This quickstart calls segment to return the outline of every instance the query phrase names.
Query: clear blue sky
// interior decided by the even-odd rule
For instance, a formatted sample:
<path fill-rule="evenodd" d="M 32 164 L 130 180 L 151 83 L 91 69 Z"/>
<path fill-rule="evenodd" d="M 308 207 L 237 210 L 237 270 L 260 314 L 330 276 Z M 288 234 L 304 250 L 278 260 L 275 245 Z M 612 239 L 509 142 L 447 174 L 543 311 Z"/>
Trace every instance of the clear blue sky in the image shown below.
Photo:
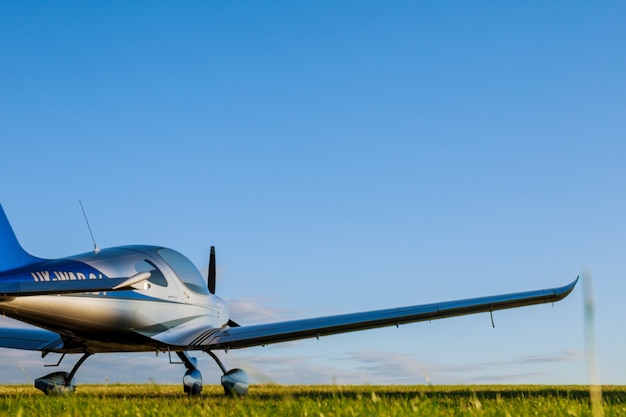
<path fill-rule="evenodd" d="M 0 199 L 25 249 L 41 257 L 58 257 L 89 251 L 93 247 L 77 199 L 83 199 L 99 247 L 138 243 L 165 245 L 183 252 L 201 269 L 206 269 L 210 244 L 218 248 L 218 293 L 232 304 L 233 318 L 243 324 L 432 302 L 564 285 L 586 268 L 592 272 L 597 308 L 596 334 L 602 383 L 626 384 L 626 340 L 622 324 L 626 286 L 626 3 L 619 1 L 477 2 L 306 2 L 0 1 Z M 316 383 L 585 383 L 582 286 L 563 302 L 495 313 L 495 330 L 485 314 L 230 352 L 222 356 L 228 367 L 246 367 L 255 382 Z M 77 374 L 78 381 L 180 382 L 184 369 L 161 356 L 134 354 L 91 357 Z M 27 382 L 50 371 L 37 353 L 2 350 L 3 382 Z M 218 368 L 205 354 L 200 362 L 206 383 L 218 383 Z"/>

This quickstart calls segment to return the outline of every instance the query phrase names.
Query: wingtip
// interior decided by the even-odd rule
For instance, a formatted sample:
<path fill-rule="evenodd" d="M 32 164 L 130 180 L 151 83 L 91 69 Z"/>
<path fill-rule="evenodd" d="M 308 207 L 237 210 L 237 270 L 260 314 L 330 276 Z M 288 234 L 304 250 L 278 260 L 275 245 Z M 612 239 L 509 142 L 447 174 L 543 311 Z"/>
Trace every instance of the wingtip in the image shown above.
<path fill-rule="evenodd" d="M 569 295 L 573 290 L 578 282 L 581 276 L 577 276 L 572 282 L 562 287 L 558 288 L 555 289 L 555 294 L 557 298 L 557 302 L 563 299 Z"/>

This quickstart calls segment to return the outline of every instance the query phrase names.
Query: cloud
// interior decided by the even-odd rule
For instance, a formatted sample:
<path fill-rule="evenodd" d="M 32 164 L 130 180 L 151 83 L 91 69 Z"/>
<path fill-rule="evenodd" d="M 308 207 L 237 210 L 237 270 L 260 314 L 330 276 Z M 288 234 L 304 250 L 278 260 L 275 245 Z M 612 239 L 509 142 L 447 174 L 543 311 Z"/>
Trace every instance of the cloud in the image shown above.
<path fill-rule="evenodd" d="M 584 352 L 575 350 L 564 350 L 546 354 L 539 354 L 522 356 L 510 358 L 509 360 L 481 362 L 471 366 L 475 367 L 486 368 L 515 366 L 518 365 L 543 364 L 549 363 L 572 362 L 580 361 L 584 359 Z M 467 370 L 462 368 L 461 366 L 460 371 Z"/>
<path fill-rule="evenodd" d="M 33 383 L 34 377 L 41 376 L 32 372 L 37 368 L 41 368 L 41 357 L 39 352 L 24 351 L 18 350 L 0 349 L 2 354 L 3 362 L 2 383 Z"/>
<path fill-rule="evenodd" d="M 421 359 L 415 355 L 403 353 L 393 353 L 382 351 L 366 351 L 351 352 L 335 362 L 344 362 L 341 379 L 347 383 L 396 384 L 410 384 L 433 383 L 440 384 L 457 383 L 499 383 L 506 381 L 511 383 L 541 376 L 545 373 L 544 368 L 546 364 L 556 364 L 566 362 L 579 362 L 584 359 L 583 352 L 572 350 L 567 350 L 546 354 L 541 354 L 513 357 L 507 360 L 484 362 L 450 363 L 439 363 Z M 542 365 L 533 367 L 529 370 L 530 365 Z M 289 364 L 293 369 L 296 364 Z M 520 366 L 525 370 L 519 371 Z"/>
<path fill-rule="evenodd" d="M 284 309 L 272 307 L 267 307 L 268 303 L 271 306 L 271 302 L 267 301 L 263 304 L 263 300 L 250 298 L 226 300 L 230 310 L 231 318 L 242 325 L 248 325 L 275 322 L 296 319 L 296 312 L 292 309 Z"/>
<path fill-rule="evenodd" d="M 472 384 L 492 384 L 499 381 L 506 381 L 509 383 L 523 382 L 528 380 L 530 378 L 538 378 L 544 374 L 541 372 L 528 372 L 524 373 L 503 373 L 491 374 L 479 375 L 472 377 L 468 377 L 465 383 Z"/>
<path fill-rule="evenodd" d="M 361 381 L 357 383 L 366 382 L 380 384 L 410 384 L 425 383 L 427 378 L 424 375 L 424 364 L 413 355 L 400 353 L 390 354 L 389 352 L 375 351 L 360 351 L 348 353 L 350 354 L 344 359 L 349 362 L 355 362 L 358 374 L 353 376 L 353 379 L 356 375 Z"/>
<path fill-rule="evenodd" d="M 252 381 L 256 383 L 302 384 L 327 384 L 332 383 L 336 371 L 322 363 L 316 363 L 306 356 L 281 356 L 279 359 L 273 356 L 257 355 L 246 355 L 246 358 L 236 360 L 236 365 L 241 367 L 247 371 Z"/>
<path fill-rule="evenodd" d="M 568 350 L 564 350 L 550 354 L 544 354 L 525 356 L 519 358 L 519 363 L 525 364 L 530 363 L 546 363 L 565 362 L 580 361 L 584 359 L 584 351 Z"/>
<path fill-rule="evenodd" d="M 551 353 L 512 357 L 506 360 L 458 364 L 430 364 L 429 369 L 443 381 L 459 381 L 453 383 L 517 383 L 545 376 L 547 365 L 555 365 L 566 362 L 581 362 L 584 358 L 583 352 L 574 350 L 564 350 Z"/>

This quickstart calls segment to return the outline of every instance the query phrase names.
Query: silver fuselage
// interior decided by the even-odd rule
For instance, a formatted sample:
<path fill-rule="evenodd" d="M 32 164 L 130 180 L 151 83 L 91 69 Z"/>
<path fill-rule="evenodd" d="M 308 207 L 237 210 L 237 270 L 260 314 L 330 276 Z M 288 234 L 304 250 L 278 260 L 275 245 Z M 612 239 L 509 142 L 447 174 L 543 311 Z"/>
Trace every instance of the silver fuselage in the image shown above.
<path fill-rule="evenodd" d="M 222 299 L 209 293 L 200 274 L 193 264 L 177 252 L 161 247 L 137 245 L 102 250 L 57 260 L 43 261 L 40 265 L 30 266 L 28 272 L 32 277 L 34 287 L 39 280 L 46 280 L 100 279 L 129 277 L 148 270 L 152 274 L 148 280 L 139 283 L 131 290 L 73 294 L 45 295 L 0 298 L 0 314 L 59 333 L 64 339 L 63 351 L 71 352 L 86 351 L 93 353 L 118 351 L 144 351 L 165 350 L 169 348 L 164 335 L 175 333 L 192 333 L 198 329 L 222 328 L 227 324 L 229 317 L 228 309 Z"/>

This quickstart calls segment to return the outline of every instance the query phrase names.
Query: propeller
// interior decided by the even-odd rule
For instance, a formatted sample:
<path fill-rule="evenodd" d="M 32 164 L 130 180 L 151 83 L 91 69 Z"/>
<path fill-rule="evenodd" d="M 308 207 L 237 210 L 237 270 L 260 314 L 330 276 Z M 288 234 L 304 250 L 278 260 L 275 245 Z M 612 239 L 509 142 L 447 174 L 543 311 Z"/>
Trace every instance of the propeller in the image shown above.
<path fill-rule="evenodd" d="M 208 271 L 208 277 L 207 282 L 209 293 L 215 295 L 216 285 L 216 268 L 215 251 L 215 247 L 211 245 L 210 252 L 210 257 Z M 231 327 L 240 327 L 240 325 L 232 320 L 229 320 L 227 324 Z"/>
<path fill-rule="evenodd" d="M 211 294 L 215 294 L 216 286 L 216 276 L 215 253 L 215 247 L 211 245 L 210 252 L 210 258 L 208 270 L 208 289 Z"/>

